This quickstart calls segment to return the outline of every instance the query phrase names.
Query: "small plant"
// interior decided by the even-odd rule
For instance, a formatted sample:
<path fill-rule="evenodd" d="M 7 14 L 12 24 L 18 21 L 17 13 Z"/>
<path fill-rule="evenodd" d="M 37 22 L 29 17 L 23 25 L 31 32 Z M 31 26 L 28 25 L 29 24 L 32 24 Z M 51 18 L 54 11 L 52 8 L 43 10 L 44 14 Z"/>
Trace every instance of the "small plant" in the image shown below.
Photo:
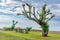
<path fill-rule="evenodd" d="M 31 27 L 26 27 L 25 32 L 26 33 L 27 33 L 33 28 Z"/>
<path fill-rule="evenodd" d="M 14 30 L 15 26 L 18 22 L 19 21 L 14 21 L 13 19 L 12 23 L 13 22 L 11 29 L 12 30 Z"/>

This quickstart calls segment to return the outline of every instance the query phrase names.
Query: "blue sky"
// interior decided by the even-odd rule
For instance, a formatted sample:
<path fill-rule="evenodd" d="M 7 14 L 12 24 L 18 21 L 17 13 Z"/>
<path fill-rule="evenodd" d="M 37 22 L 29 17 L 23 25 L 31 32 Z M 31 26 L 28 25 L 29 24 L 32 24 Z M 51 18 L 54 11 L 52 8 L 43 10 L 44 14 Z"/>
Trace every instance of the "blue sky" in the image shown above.
<path fill-rule="evenodd" d="M 32 27 L 34 29 L 41 29 L 39 25 L 35 22 L 26 18 L 27 17 L 22 16 L 18 16 L 15 14 L 20 13 L 22 13 L 22 9 L 23 11 L 22 6 L 23 3 L 28 3 L 37 8 L 35 9 L 41 11 L 41 7 L 45 4 L 47 4 L 47 9 L 51 9 L 51 12 L 56 15 L 55 16 L 50 22 L 49 20 L 50 30 L 60 31 L 60 0 L 0 0 L 0 28 L 7 27 L 11 27 L 12 23 L 12 20 L 15 20 L 20 22 L 15 26 L 18 27 L 22 27 L 23 28 L 28 27 Z M 28 10 L 28 8 L 25 9 Z"/>

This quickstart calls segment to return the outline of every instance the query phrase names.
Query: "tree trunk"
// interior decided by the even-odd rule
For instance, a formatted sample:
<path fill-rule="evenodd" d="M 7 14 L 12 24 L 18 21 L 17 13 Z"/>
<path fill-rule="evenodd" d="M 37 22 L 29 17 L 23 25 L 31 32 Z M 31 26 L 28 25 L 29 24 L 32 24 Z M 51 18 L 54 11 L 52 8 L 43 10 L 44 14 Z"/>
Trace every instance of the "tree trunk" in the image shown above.
<path fill-rule="evenodd" d="M 48 31 L 44 31 L 43 29 L 42 34 L 43 37 L 47 37 L 48 35 Z"/>
<path fill-rule="evenodd" d="M 48 36 L 49 26 L 47 22 L 39 22 L 38 24 L 41 26 L 42 30 L 42 35 L 43 37 L 47 37 Z"/>

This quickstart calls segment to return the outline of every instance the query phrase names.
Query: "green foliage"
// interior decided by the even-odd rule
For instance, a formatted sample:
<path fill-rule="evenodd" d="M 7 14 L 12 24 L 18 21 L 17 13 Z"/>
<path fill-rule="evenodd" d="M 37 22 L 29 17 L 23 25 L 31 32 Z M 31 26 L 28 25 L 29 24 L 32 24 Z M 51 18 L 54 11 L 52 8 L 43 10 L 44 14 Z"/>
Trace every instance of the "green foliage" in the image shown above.
<path fill-rule="evenodd" d="M 39 24 L 38 21 L 38 20 L 41 22 L 47 22 L 52 19 L 55 15 L 52 15 L 52 13 L 50 13 L 50 9 L 46 10 L 46 6 L 48 5 L 44 4 L 44 6 L 42 8 L 42 12 L 39 13 L 37 10 L 37 13 L 40 18 L 40 19 L 37 18 L 35 11 L 35 7 L 33 7 L 32 6 L 27 3 L 25 4 L 23 4 L 23 10 L 24 8 L 23 15 L 29 19 L 33 20 Z M 25 5 L 27 5 L 29 9 L 29 11 L 25 10 Z M 51 15 L 51 17 L 49 18 L 46 17 L 49 15 Z M 34 18 L 30 17 L 33 16 L 34 16 Z M 31 9 L 33 8 L 33 10 Z M 31 12 L 33 11 L 33 13 Z"/>
<path fill-rule="evenodd" d="M 31 27 L 26 27 L 25 32 L 26 33 L 27 33 L 33 28 Z"/>
<path fill-rule="evenodd" d="M 46 22 L 41 25 L 43 31 L 49 31 L 49 26 Z"/>
<path fill-rule="evenodd" d="M 29 32 L 32 28 L 33 27 L 26 27 L 26 28 Z"/>

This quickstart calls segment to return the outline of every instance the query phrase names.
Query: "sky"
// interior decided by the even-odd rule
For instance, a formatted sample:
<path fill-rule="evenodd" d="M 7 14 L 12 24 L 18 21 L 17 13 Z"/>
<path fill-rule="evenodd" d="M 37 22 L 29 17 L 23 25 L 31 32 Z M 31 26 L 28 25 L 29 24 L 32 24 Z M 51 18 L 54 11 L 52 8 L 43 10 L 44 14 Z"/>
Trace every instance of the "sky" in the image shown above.
<path fill-rule="evenodd" d="M 0 0 L 0 28 L 7 27 L 11 27 L 12 25 L 12 20 L 18 21 L 18 25 L 17 23 L 16 27 L 26 28 L 24 27 L 32 27 L 34 29 L 41 29 L 41 28 L 37 23 L 33 21 L 28 19 L 25 17 L 21 15 L 22 16 L 18 16 L 15 14 L 20 13 L 22 13 L 22 9 L 23 11 L 22 6 L 23 3 L 28 3 L 35 7 L 37 11 L 38 10 L 41 11 L 42 6 L 45 4 L 47 4 L 47 9 L 50 9 L 53 14 L 55 14 L 55 17 L 50 21 L 48 23 L 50 27 L 50 29 L 49 27 L 50 31 L 60 31 L 60 0 Z M 28 10 L 28 8 L 25 9 Z"/>

